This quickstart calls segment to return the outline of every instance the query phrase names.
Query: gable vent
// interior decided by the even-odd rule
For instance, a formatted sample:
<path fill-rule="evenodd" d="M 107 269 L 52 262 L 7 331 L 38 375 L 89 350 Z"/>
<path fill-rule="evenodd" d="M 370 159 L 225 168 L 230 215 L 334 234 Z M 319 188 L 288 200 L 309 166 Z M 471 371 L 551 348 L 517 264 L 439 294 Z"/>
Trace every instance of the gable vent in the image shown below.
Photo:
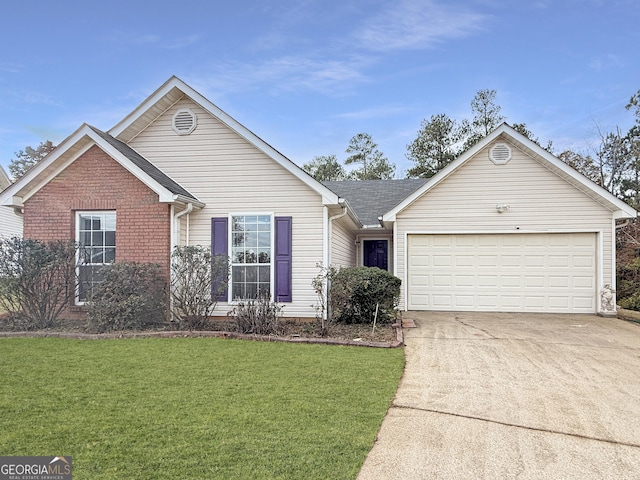
<path fill-rule="evenodd" d="M 495 164 L 499 165 L 503 165 L 507 163 L 512 157 L 512 153 L 511 149 L 507 144 L 503 143 L 496 143 L 489 151 L 489 157 L 491 161 Z"/>
<path fill-rule="evenodd" d="M 197 118 L 195 114 L 189 109 L 182 109 L 177 111 L 174 115 L 172 119 L 172 127 L 175 132 L 179 135 L 187 135 L 193 132 L 197 125 Z"/>

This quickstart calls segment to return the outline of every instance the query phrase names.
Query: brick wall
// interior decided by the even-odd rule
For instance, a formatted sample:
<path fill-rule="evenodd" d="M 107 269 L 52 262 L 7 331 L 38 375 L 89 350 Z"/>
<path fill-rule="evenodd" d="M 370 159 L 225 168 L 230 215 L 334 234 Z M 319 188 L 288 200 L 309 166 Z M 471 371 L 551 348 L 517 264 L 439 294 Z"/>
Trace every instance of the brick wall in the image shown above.
<path fill-rule="evenodd" d="M 116 261 L 152 262 L 160 264 L 168 277 L 170 256 L 170 206 L 159 202 L 156 194 L 98 147 L 93 146 L 24 203 L 24 237 L 47 241 L 57 239 L 75 239 L 75 212 L 81 210 L 116 210 Z"/>

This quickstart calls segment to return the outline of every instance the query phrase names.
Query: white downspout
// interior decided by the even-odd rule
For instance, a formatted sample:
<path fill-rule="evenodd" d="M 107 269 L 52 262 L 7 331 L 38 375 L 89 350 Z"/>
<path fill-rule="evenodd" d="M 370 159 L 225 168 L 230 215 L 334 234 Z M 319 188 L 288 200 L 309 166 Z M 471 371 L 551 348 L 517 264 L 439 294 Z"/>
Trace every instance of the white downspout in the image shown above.
<path fill-rule="evenodd" d="M 342 207 L 342 212 L 328 218 L 329 226 L 329 234 L 328 257 L 327 261 L 326 266 L 329 266 L 328 263 L 331 257 L 331 251 L 332 229 L 333 221 L 339 219 L 343 217 L 347 214 L 347 208 L 344 204 L 345 200 L 343 199 L 339 199 L 338 202 Z"/>
<path fill-rule="evenodd" d="M 188 203 L 185 209 L 174 216 L 174 246 L 179 246 L 180 234 L 179 221 L 182 216 L 187 215 L 191 213 L 193 209 L 193 203 Z M 187 244 L 188 246 L 189 226 L 189 217 L 187 217 L 187 230 L 186 234 L 187 240 Z"/>
<path fill-rule="evenodd" d="M 324 206 L 325 211 L 324 220 L 326 223 L 324 227 L 327 234 L 325 238 L 325 243 L 323 255 L 323 267 L 328 268 L 330 263 L 331 255 L 332 229 L 332 225 L 334 220 L 341 218 L 347 214 L 347 207 L 344 206 L 345 200 L 340 198 L 338 202 L 342 207 L 342 212 L 328 218 L 328 207 Z M 328 295 L 329 285 L 325 285 L 324 299 L 325 305 L 328 305 Z M 326 320 L 328 315 L 327 309 L 324 310 L 323 315 L 324 320 Z"/>

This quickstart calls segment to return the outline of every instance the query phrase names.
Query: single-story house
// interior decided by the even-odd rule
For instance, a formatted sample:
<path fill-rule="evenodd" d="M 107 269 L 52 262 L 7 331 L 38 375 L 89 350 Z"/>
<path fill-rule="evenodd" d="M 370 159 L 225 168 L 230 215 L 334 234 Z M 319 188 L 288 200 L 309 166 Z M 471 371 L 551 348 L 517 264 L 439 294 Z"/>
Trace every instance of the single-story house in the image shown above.
<path fill-rule="evenodd" d="M 0 206 L 0 236 L 4 236 L 8 237 L 13 236 L 22 236 L 22 216 L 13 208 Z M 11 185 L 11 181 L 2 166 L 0 164 L 0 193 Z"/>
<path fill-rule="evenodd" d="M 268 290 L 289 317 L 314 317 L 317 298 L 311 284 L 321 265 L 349 266 L 360 265 L 386 268 L 402 280 L 401 310 L 422 310 L 595 313 L 604 310 L 599 292 L 609 284 L 615 289 L 615 247 L 616 221 L 637 216 L 637 212 L 504 123 L 432 179 L 321 183 L 178 78 L 172 77 L 121 121 L 106 132 L 85 124 L 69 136 L 45 159 L 0 195 L 0 204 L 23 210 L 25 236 L 44 240 L 73 238 L 92 251 L 91 263 L 80 265 L 81 285 L 75 302 L 80 305 L 94 280 L 91 271 L 115 260 L 158 262 L 169 276 L 169 256 L 174 245 L 211 245 L 214 254 L 229 255 L 232 266 L 230 285 L 218 303 L 218 314 L 225 314 L 236 299 L 252 297 L 258 290 Z"/>

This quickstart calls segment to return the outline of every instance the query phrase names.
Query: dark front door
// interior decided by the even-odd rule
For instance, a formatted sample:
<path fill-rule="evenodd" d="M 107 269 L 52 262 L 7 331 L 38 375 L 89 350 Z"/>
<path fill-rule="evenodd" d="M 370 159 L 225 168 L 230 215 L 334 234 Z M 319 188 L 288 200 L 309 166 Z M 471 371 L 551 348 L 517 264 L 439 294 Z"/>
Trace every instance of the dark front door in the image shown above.
<path fill-rule="evenodd" d="M 377 267 L 384 270 L 388 270 L 388 240 L 363 240 L 364 258 L 364 266 L 371 267 Z"/>

